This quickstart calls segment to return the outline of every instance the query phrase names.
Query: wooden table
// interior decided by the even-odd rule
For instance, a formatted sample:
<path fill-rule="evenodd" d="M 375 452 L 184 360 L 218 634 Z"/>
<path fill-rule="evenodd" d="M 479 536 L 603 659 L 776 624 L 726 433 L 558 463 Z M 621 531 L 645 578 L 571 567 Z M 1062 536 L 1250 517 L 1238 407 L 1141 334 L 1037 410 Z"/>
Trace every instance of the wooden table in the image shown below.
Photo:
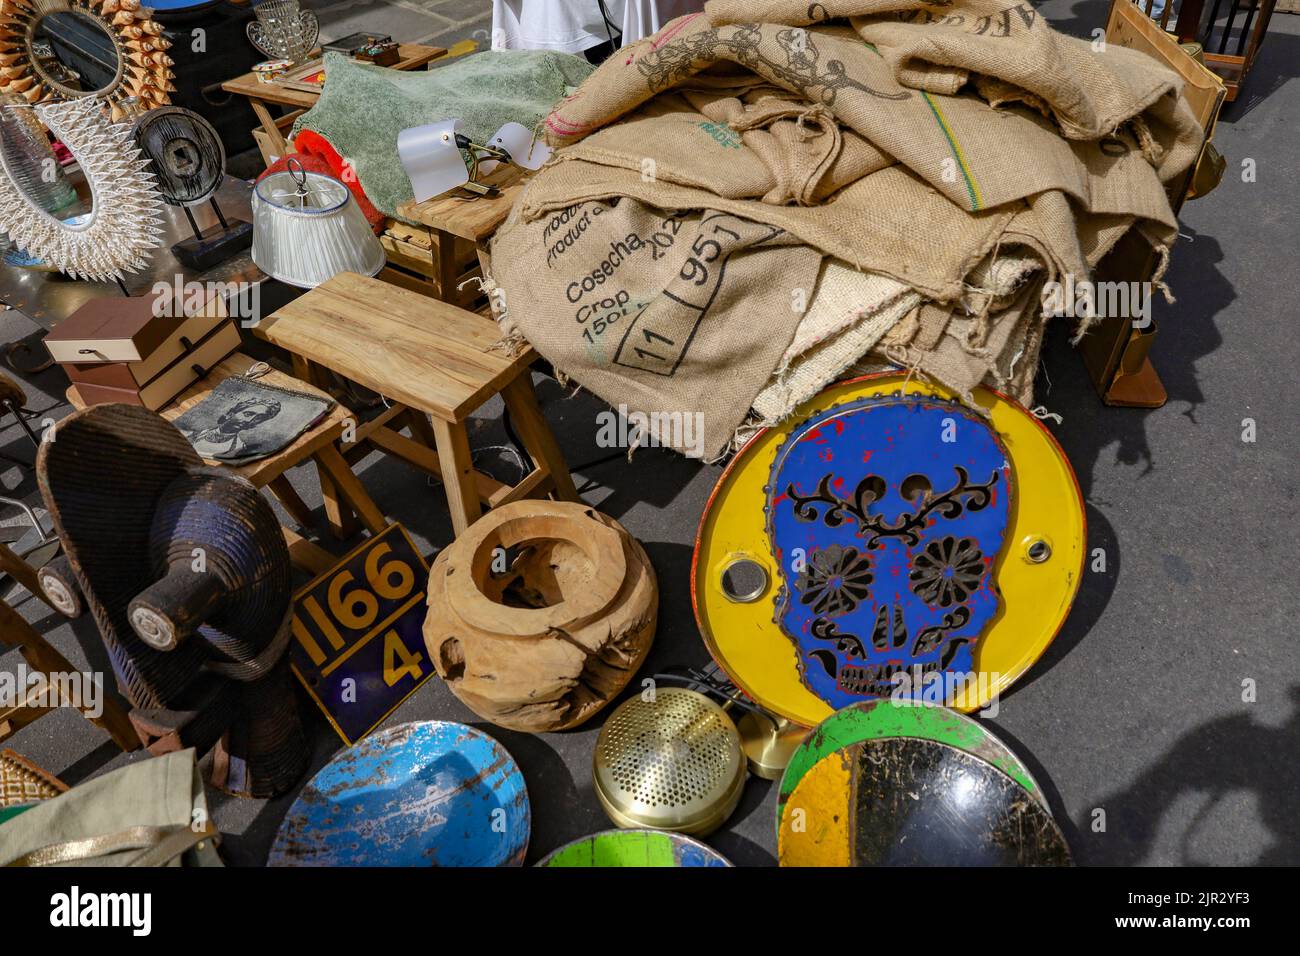
<path fill-rule="evenodd" d="M 484 181 L 500 188 L 498 196 L 484 197 L 455 191 L 420 202 L 408 201 L 398 207 L 399 216 L 425 227 L 433 234 L 432 248 L 427 250 L 391 240 L 384 242 L 390 261 L 404 265 L 404 257 L 417 256 L 423 259 L 432 255 L 436 264 L 437 297 L 444 301 L 463 306 L 479 294 L 477 289 L 460 290 L 458 286 L 487 268 L 486 243 L 505 220 L 527 181 L 517 167 L 505 166 L 484 177 Z M 469 244 L 477 253 L 480 268 L 466 267 L 461 252 Z"/>
<path fill-rule="evenodd" d="M 512 356 L 498 348 L 500 329 L 488 318 L 353 272 L 335 276 L 262 320 L 254 332 L 293 354 L 297 376 L 319 384 L 325 368 L 388 397 L 395 403 L 378 417 L 357 427 L 356 438 L 397 456 L 442 479 L 457 536 L 481 515 L 481 502 L 491 507 L 522 498 L 553 494 L 565 500 L 579 500 L 565 462 L 538 405 L 528 368 L 537 355 L 529 346 Z M 513 488 L 473 470 L 466 426 L 469 414 L 498 392 L 502 395 L 511 418 L 536 468 Z M 399 432 L 403 420 L 411 431 L 410 439 Z"/>
<path fill-rule="evenodd" d="M 205 460 L 250 481 L 254 486 L 268 489 L 302 528 L 312 524 L 311 512 L 285 476 L 288 469 L 310 460 L 316 464 L 328 523 L 338 538 L 352 534 L 354 513 L 371 533 L 378 534 L 388 524 L 335 445 L 347 427 L 355 426 L 355 418 L 349 410 L 336 402 L 326 417 L 278 454 L 236 466 Z M 237 352 L 228 357 L 159 413 L 170 422 L 208 396 L 221 380 L 245 374 L 256 362 L 251 357 Z M 287 527 L 282 529 L 294 563 L 314 574 L 324 573 L 338 561 L 335 556 Z M 332 397 L 305 382 L 273 369 L 255 379 L 268 385 Z M 77 409 L 86 407 L 74 386 L 67 390 L 67 401 Z"/>
<path fill-rule="evenodd" d="M 320 92 L 290 88 L 277 83 L 262 83 L 253 72 L 249 72 L 222 83 L 222 90 L 247 98 L 255 114 L 274 146 L 277 154 L 283 157 L 288 151 L 288 145 L 275 118 L 268 108 L 268 104 L 284 106 L 294 110 L 280 121 L 293 119 L 314 105 L 320 97 Z M 407 43 L 399 45 L 399 61 L 391 68 L 406 71 L 415 70 L 446 54 L 446 48 Z"/>

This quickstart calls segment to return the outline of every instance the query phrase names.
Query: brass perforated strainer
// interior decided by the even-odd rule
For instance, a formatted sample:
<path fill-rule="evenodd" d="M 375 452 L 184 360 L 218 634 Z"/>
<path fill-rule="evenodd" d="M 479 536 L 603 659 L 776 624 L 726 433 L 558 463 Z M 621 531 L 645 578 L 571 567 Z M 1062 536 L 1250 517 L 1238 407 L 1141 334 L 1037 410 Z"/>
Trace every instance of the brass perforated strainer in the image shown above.
<path fill-rule="evenodd" d="M 652 702 L 639 695 L 624 702 L 610 715 L 599 735 L 593 757 L 593 777 L 598 798 L 614 823 L 623 828 L 651 827 L 698 835 L 708 834 L 722 824 L 738 805 L 746 774 L 745 761 L 736 727 L 723 709 L 701 693 L 681 688 L 657 688 Z"/>

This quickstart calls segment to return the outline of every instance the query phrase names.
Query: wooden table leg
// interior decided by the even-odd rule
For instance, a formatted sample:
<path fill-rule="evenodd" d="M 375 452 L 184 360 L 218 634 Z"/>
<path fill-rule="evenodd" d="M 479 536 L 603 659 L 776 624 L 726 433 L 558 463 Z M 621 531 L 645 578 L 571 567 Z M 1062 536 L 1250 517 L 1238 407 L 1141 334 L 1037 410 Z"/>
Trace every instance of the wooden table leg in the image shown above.
<path fill-rule="evenodd" d="M 0 600 L 0 631 L 5 643 L 19 648 L 21 654 L 30 666 L 44 674 L 69 674 L 77 672 L 75 667 L 15 611 Z M 133 751 L 142 746 L 125 710 L 109 697 L 101 696 L 102 712 L 96 717 L 86 712 L 90 705 L 84 699 L 80 707 L 85 718 L 106 731 L 122 751 Z M 64 700 L 65 705 L 74 706 L 74 701 Z M 64 686 L 62 680 L 54 686 Z"/>
<path fill-rule="evenodd" d="M 317 459 L 317 472 L 327 521 L 332 532 L 337 539 L 347 539 L 357 532 L 356 515 L 336 486 L 330 475 Z"/>
<path fill-rule="evenodd" d="M 288 154 L 289 147 L 264 102 L 254 97 L 249 97 L 248 101 L 258 119 L 271 140 L 276 155 L 282 158 Z"/>
<path fill-rule="evenodd" d="M 554 483 L 554 493 L 559 500 L 580 501 L 567 465 L 551 430 L 542 413 L 534 392 L 530 372 L 526 369 L 502 389 L 502 395 L 512 417 L 513 424 L 530 455 L 539 466 L 546 469 Z"/>
<path fill-rule="evenodd" d="M 372 500 L 335 446 L 328 443 L 313 453 L 322 472 L 322 480 L 328 474 L 340 498 L 359 515 L 364 526 L 373 534 L 379 534 L 388 526 L 383 514 Z"/>
<path fill-rule="evenodd" d="M 455 286 L 461 272 L 456 260 L 456 236 L 440 230 L 438 234 L 438 252 L 436 268 L 438 278 L 439 298 L 443 301 L 454 305 L 458 303 L 459 291 Z"/>
<path fill-rule="evenodd" d="M 268 483 L 267 487 L 281 504 L 285 510 L 300 527 L 306 527 L 312 524 L 311 510 L 297 493 L 285 475 L 279 475 Z"/>
<path fill-rule="evenodd" d="M 414 408 L 407 408 L 406 420 L 410 428 L 412 437 L 430 448 L 436 449 L 436 436 L 428 415 Z"/>
<path fill-rule="evenodd" d="M 10 549 L 7 545 L 0 543 L 0 572 L 6 573 L 12 577 L 32 595 L 49 604 L 49 600 L 41 588 L 36 573 L 36 569 Z"/>
<path fill-rule="evenodd" d="M 457 537 L 481 516 L 481 512 L 467 432 L 463 423 L 450 423 L 435 418 L 433 425 L 446 495 L 454 531 Z"/>
<path fill-rule="evenodd" d="M 338 559 L 325 549 L 298 534 L 290 528 L 280 526 L 289 550 L 291 562 L 314 576 L 322 574 L 329 570 L 336 564 Z"/>

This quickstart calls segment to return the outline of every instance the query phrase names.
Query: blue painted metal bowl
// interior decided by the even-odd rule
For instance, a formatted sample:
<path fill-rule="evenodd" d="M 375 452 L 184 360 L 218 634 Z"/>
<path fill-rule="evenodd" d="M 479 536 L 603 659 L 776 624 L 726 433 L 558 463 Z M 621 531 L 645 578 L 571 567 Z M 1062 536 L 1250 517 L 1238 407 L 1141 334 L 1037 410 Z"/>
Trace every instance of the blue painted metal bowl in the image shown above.
<path fill-rule="evenodd" d="M 428 721 L 408 723 L 374 734 L 336 755 L 304 788 L 284 819 L 268 858 L 269 866 L 488 866 L 523 865 L 531 829 L 531 811 L 523 776 L 513 759 L 495 739 L 470 726 L 453 722 Z"/>

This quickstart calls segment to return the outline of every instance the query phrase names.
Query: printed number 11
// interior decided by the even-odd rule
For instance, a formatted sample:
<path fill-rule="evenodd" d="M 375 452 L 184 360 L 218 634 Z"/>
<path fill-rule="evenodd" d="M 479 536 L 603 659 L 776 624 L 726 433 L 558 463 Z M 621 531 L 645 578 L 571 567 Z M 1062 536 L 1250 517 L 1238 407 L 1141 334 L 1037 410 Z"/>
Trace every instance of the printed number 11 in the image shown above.
<path fill-rule="evenodd" d="M 656 339 L 666 344 L 671 347 L 674 340 L 658 334 L 648 329 L 643 329 L 642 333 L 645 338 L 647 344 L 652 344 Z M 634 350 L 638 356 L 643 359 L 650 358 L 660 361 L 666 361 L 665 357 L 638 347 L 634 347 Z"/>

